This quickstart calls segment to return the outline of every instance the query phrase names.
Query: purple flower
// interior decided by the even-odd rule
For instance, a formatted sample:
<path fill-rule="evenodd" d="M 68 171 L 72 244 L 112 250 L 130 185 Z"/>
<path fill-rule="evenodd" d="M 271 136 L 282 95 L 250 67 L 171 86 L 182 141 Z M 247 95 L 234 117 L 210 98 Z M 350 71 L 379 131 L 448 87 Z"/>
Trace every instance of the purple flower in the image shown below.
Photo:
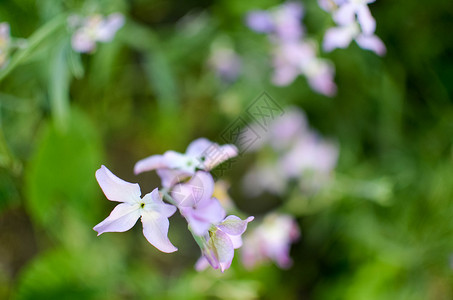
<path fill-rule="evenodd" d="M 203 170 L 208 171 L 212 169 L 216 166 L 229 159 L 237 156 L 238 150 L 235 146 L 229 144 L 221 146 L 204 138 L 200 138 L 190 143 L 184 154 L 173 151 L 168 151 L 161 155 L 153 155 L 137 162 L 134 168 L 135 175 L 147 171 L 156 170 L 162 181 L 162 185 L 167 189 L 183 179 L 194 175 L 197 170 Z"/>
<path fill-rule="evenodd" d="M 354 39 L 360 47 L 364 49 L 370 50 L 381 56 L 386 53 L 386 48 L 383 42 L 377 36 L 373 34 L 369 34 L 361 33 L 359 27 L 357 23 L 353 23 L 345 26 L 335 27 L 331 28 L 327 30 L 324 37 L 323 46 L 324 51 L 329 52 L 337 48 L 347 48 Z"/>
<path fill-rule="evenodd" d="M 288 2 L 267 11 L 260 10 L 251 12 L 247 15 L 246 22 L 251 29 L 257 32 L 271 34 L 271 38 L 280 41 L 292 41 L 297 40 L 302 37 L 304 30 L 301 24 L 301 20 L 304 13 L 302 5 L 297 2 Z"/>
<path fill-rule="evenodd" d="M 282 156 L 279 163 L 280 167 L 287 178 L 298 178 L 304 175 L 304 173 L 308 172 L 321 175 L 328 175 L 335 166 L 338 158 L 338 148 L 332 143 L 324 140 L 314 133 L 310 132 L 297 140 L 292 149 Z"/>
<path fill-rule="evenodd" d="M 216 72 L 218 77 L 225 81 L 230 82 L 234 81 L 238 77 L 241 70 L 241 60 L 239 56 L 235 52 L 232 48 L 223 47 L 214 49 L 208 62 L 211 68 Z"/>
<path fill-rule="evenodd" d="M 242 242 L 241 235 L 245 232 L 248 223 L 254 219 L 253 215 L 245 220 L 241 220 L 238 216 L 230 215 L 223 220 L 220 224 L 211 227 L 209 234 L 205 236 L 206 243 L 204 249 L 202 249 L 202 256 L 197 263 L 195 267 L 199 271 L 205 268 L 210 264 L 215 269 L 219 269 L 223 272 L 230 267 L 234 256 L 234 250 L 242 246 Z"/>
<path fill-rule="evenodd" d="M 68 21 L 70 26 L 77 28 L 72 37 L 72 46 L 75 51 L 83 53 L 93 52 L 96 48 L 96 42 L 107 42 L 111 41 L 116 33 L 124 24 L 124 16 L 119 13 L 114 13 L 105 18 L 100 15 L 94 15 L 86 18 L 82 18 L 77 16 L 71 16 Z"/>
<path fill-rule="evenodd" d="M 298 42 L 296 43 L 284 43 L 278 46 L 274 55 L 274 68 L 273 83 L 279 86 L 286 86 L 293 82 L 298 75 L 304 75 L 307 79 L 310 86 L 316 92 L 329 96 L 333 96 L 336 92 L 336 86 L 333 80 L 335 72 L 333 65 L 327 60 L 318 58 L 316 55 L 316 49 L 314 44 L 309 42 Z"/>
<path fill-rule="evenodd" d="M 296 221 L 291 217 L 292 216 L 274 213 L 266 216 L 260 225 L 253 230 L 244 237 L 244 243 L 242 249 L 242 260 L 245 267 L 250 269 L 261 263 L 271 260 L 276 262 L 279 267 L 284 268 L 291 267 L 292 261 L 289 255 L 291 244 L 299 238 L 300 232 Z"/>
<path fill-rule="evenodd" d="M 9 24 L 5 22 L 1 23 L 0 24 L 0 68 L 2 67 L 7 63 L 8 59 L 8 55 L 9 49 L 11 45 L 10 28 Z"/>
<path fill-rule="evenodd" d="M 111 201 L 122 202 L 116 206 L 108 217 L 93 228 L 99 235 L 105 232 L 123 232 L 131 229 L 140 217 L 143 225 L 143 233 L 146 239 L 154 246 L 161 251 L 168 253 L 177 251 L 177 248 L 169 241 L 168 236 L 169 223 L 168 218 L 175 213 L 176 207 L 163 202 L 157 188 L 150 193 L 141 198 L 141 191 L 138 183 L 130 183 L 122 180 L 109 171 L 104 165 L 96 171 L 96 178 L 107 199 Z"/>
<path fill-rule="evenodd" d="M 181 213 L 186 219 L 192 231 L 197 235 L 204 235 L 213 224 L 217 224 L 225 218 L 225 211 L 218 200 L 212 197 L 214 190 L 214 181 L 212 177 L 208 172 L 198 171 L 188 182 L 175 185 L 172 191 L 171 195 L 178 207 Z"/>

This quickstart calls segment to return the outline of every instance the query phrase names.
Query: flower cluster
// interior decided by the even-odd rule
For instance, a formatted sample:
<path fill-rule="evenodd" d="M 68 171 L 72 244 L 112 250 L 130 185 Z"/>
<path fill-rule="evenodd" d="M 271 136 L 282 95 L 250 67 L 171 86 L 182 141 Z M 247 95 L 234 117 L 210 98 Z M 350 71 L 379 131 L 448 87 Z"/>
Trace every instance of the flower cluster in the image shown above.
<path fill-rule="evenodd" d="M 4 66 L 7 63 L 8 59 L 8 54 L 11 46 L 10 27 L 8 23 L 4 22 L 0 24 L 0 68 Z"/>
<path fill-rule="evenodd" d="M 114 13 L 104 18 L 98 14 L 87 17 L 83 17 L 75 15 L 71 16 L 68 21 L 71 28 L 76 29 L 72 37 L 72 47 L 76 52 L 87 53 L 95 51 L 97 42 L 110 42 L 114 37 L 116 33 L 124 24 L 124 16 L 119 13 Z"/>
<path fill-rule="evenodd" d="M 270 124 L 268 130 L 268 134 L 263 137 L 261 144 L 253 149 L 255 151 L 266 146 L 270 146 L 271 151 L 274 155 L 273 159 L 269 159 L 269 156 L 259 164 L 251 169 L 245 176 L 244 185 L 248 191 L 256 196 L 265 191 L 278 195 L 282 195 L 290 181 L 298 181 L 299 185 L 301 189 L 310 191 L 317 190 L 328 178 L 338 159 L 338 149 L 335 144 L 322 138 L 315 132 L 309 128 L 306 118 L 303 112 L 296 108 L 291 108 L 281 117 Z"/>
<path fill-rule="evenodd" d="M 363 49 L 370 50 L 381 56 L 386 53 L 386 47 L 380 38 L 375 35 L 376 23 L 375 19 L 373 18 L 369 9 L 368 4 L 375 2 L 375 0 L 318 0 L 320 7 L 332 14 L 333 19 L 337 26 L 327 30 L 324 37 L 323 46 L 324 51 L 329 52 L 337 48 L 346 48 L 354 40 Z"/>
<path fill-rule="evenodd" d="M 178 250 L 168 239 L 169 222 L 168 218 L 178 210 L 187 221 L 189 230 L 200 247 L 203 256 L 200 260 L 223 272 L 230 267 L 236 249 L 242 244 L 241 238 L 253 216 L 243 220 L 234 215 L 226 216 L 225 210 L 217 199 L 213 197 L 215 182 L 209 171 L 224 161 L 237 155 L 238 151 L 234 145 L 225 145 L 221 146 L 201 137 L 191 143 L 184 154 L 173 151 L 168 151 L 162 155 L 154 155 L 139 161 L 135 166 L 134 170 L 136 174 L 155 169 L 162 180 L 163 189 L 156 188 L 150 193 L 141 198 L 140 185 L 126 182 L 117 177 L 103 166 L 96 172 L 96 178 L 108 200 L 120 202 L 106 219 L 93 228 L 100 234 L 107 232 L 123 232 L 129 230 L 140 217 L 143 225 L 143 234 L 150 243 L 162 252 L 170 253 Z"/>
<path fill-rule="evenodd" d="M 274 46 L 273 55 L 273 62 L 274 72 L 272 81 L 275 85 L 284 86 L 288 85 L 294 81 L 298 75 L 302 75 L 306 77 L 311 88 L 315 91 L 324 95 L 331 96 L 336 93 L 336 86 L 333 80 L 335 72 L 333 65 L 327 60 L 318 57 L 317 52 L 317 45 L 314 41 L 307 38 L 305 34 L 305 30 L 301 23 L 304 13 L 304 9 L 300 3 L 293 2 L 289 2 L 268 10 L 251 11 L 247 16 L 247 25 L 253 30 L 260 33 L 266 33 Z"/>

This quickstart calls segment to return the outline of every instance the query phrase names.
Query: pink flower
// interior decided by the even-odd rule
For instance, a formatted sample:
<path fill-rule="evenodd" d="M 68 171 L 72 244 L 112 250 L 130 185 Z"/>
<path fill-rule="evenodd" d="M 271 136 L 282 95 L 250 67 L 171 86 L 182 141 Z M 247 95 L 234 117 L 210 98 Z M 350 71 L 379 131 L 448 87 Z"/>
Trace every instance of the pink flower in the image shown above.
<path fill-rule="evenodd" d="M 211 227 L 208 235 L 205 235 L 206 244 L 202 252 L 202 256 L 198 261 L 195 268 L 200 271 L 210 265 L 215 269 L 219 269 L 223 272 L 230 267 L 234 256 L 234 250 L 242 246 L 242 242 L 241 235 L 245 232 L 248 223 L 252 221 L 254 217 L 249 217 L 245 220 L 242 220 L 236 216 L 230 215 L 223 220 L 220 224 Z"/>
<path fill-rule="evenodd" d="M 71 27 L 76 27 L 76 30 L 72 37 L 72 46 L 75 51 L 83 53 L 93 52 L 96 48 L 96 42 L 107 42 L 111 41 L 116 33 L 124 24 L 124 16 L 119 13 L 114 13 L 105 18 L 100 15 L 94 15 L 86 18 L 82 18 L 77 16 L 71 16 L 68 21 Z"/>
<path fill-rule="evenodd" d="M 279 267 L 284 268 L 291 267 L 292 261 L 289 255 L 291 244 L 299 238 L 300 232 L 296 222 L 291 216 L 274 213 L 266 216 L 261 224 L 244 237 L 244 243 L 242 249 L 242 260 L 245 267 L 250 269 L 261 263 L 271 260 L 276 262 Z"/>
<path fill-rule="evenodd" d="M 212 177 L 208 172 L 198 171 L 187 183 L 177 184 L 172 190 L 171 195 L 178 207 L 181 213 L 186 219 L 192 231 L 197 235 L 204 235 L 212 225 L 217 224 L 224 219 L 226 213 L 217 199 L 212 197 L 214 190 L 214 181 Z"/>
<path fill-rule="evenodd" d="M 177 251 L 177 248 L 169 241 L 168 236 L 169 223 L 168 218 L 175 213 L 176 207 L 163 202 L 157 188 L 150 193 L 141 198 L 141 191 L 138 183 L 130 183 L 122 180 L 109 171 L 104 165 L 96 171 L 96 178 L 107 199 L 111 201 L 122 202 L 116 206 L 107 218 L 93 228 L 99 235 L 105 232 L 123 232 L 128 230 L 133 227 L 140 217 L 143 225 L 143 233 L 146 239 L 154 246 L 161 251 L 168 253 Z"/>
<path fill-rule="evenodd" d="M 190 143 L 184 154 L 173 151 L 168 151 L 161 155 L 153 155 L 137 162 L 134 168 L 135 175 L 147 171 L 156 170 L 162 181 L 162 185 L 166 188 L 171 187 L 182 179 L 192 176 L 198 170 L 203 170 L 208 171 L 225 161 L 238 155 L 238 149 L 233 145 L 228 144 L 221 146 L 204 138 L 200 138 Z"/>

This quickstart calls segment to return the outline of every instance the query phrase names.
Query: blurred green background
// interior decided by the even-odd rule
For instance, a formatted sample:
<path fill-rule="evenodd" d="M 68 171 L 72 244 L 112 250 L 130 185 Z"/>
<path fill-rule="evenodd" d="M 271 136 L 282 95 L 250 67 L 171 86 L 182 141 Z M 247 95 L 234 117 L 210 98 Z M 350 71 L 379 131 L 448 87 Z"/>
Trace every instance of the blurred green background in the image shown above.
<path fill-rule="evenodd" d="M 270 45 L 269 40 L 245 27 L 244 18 L 248 11 L 279 5 L 279 1 L 206 0 L 180 1 L 5 0 L 0 2 L 0 22 L 9 22 L 13 38 L 28 39 L 29 52 L 10 72 L 0 71 L 0 299 L 390 299 L 453 299 L 453 3 L 448 0 L 419 1 L 409 0 L 394 1 L 380 0 L 369 6 L 377 22 L 377 33 L 387 46 L 387 55 L 381 58 L 352 44 L 349 48 L 322 55 L 332 60 L 336 68 L 337 96 L 330 98 L 314 93 L 301 76 L 288 87 L 275 87 L 270 82 Z M 307 200 L 294 195 L 288 201 L 288 211 L 296 216 L 303 236 L 290 250 L 294 263 L 288 271 L 269 264 L 251 271 L 245 270 L 236 255 L 232 268 L 223 274 L 213 269 L 198 273 L 192 268 L 200 252 L 188 233 L 184 221 L 180 216 L 171 217 L 170 238 L 180 251 L 170 254 L 160 253 L 144 239 L 139 225 L 123 234 L 110 233 L 97 237 L 92 228 L 107 216 L 115 204 L 106 200 L 93 175 L 102 163 L 124 180 L 140 183 L 144 193 L 160 185 L 155 173 L 133 176 L 133 167 L 136 161 L 152 154 L 160 154 L 170 149 L 182 152 L 194 138 L 205 137 L 223 144 L 220 135 L 265 90 L 283 107 L 295 105 L 305 110 L 312 127 L 338 143 L 340 150 L 334 187 Z M 122 12 L 127 20 L 112 42 L 99 44 L 95 53 L 78 55 L 68 48 L 70 36 L 65 24 L 67 15 Z M 231 193 L 236 204 L 249 215 L 260 215 L 271 209 L 275 198 L 249 202 L 246 191 L 240 190 L 242 175 L 253 162 L 253 155 L 238 158 L 224 178 L 231 182 Z M 234 82 L 223 82 L 208 65 L 207 60 L 215 43 L 226 43 L 242 57 L 242 73 Z M 319 8 L 315 0 L 305 0 L 306 16 L 304 20 L 309 36 L 320 42 L 326 29 L 333 25 L 329 15 Z"/>

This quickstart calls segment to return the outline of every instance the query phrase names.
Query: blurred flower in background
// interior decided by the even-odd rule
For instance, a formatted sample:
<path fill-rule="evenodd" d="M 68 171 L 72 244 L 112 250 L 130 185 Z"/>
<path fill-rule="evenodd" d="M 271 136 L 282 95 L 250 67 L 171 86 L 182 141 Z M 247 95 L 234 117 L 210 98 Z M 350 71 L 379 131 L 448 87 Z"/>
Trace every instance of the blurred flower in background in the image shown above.
<path fill-rule="evenodd" d="M 87 53 L 95 51 L 97 42 L 110 42 L 114 37 L 117 31 L 123 26 L 125 21 L 123 15 L 119 13 L 113 13 L 106 17 L 97 14 L 92 16 L 84 17 L 77 15 L 70 16 L 68 20 L 69 26 L 75 30 L 75 31 L 72 37 L 72 47 L 76 52 Z"/>
<path fill-rule="evenodd" d="M 251 269 L 268 261 L 273 261 L 281 268 L 289 268 L 292 263 L 290 255 L 291 244 L 298 240 L 300 236 L 300 231 L 294 218 L 288 215 L 277 213 L 268 213 L 261 222 L 245 235 L 243 245 L 241 252 L 242 261 L 245 267 Z"/>
<path fill-rule="evenodd" d="M 218 43 L 213 43 L 210 56 L 208 60 L 208 65 L 216 74 L 222 81 L 229 82 L 233 82 L 237 79 L 241 72 L 242 62 L 240 56 L 229 46 Z"/>
<path fill-rule="evenodd" d="M 0 68 L 1 68 L 7 63 L 8 59 L 8 55 L 10 48 L 11 45 L 10 28 L 9 24 L 5 22 L 1 23 L 0 24 Z"/>
<path fill-rule="evenodd" d="M 246 20 L 247 25 L 254 31 L 268 34 L 269 39 L 274 46 L 273 53 L 273 64 L 274 72 L 272 78 L 272 82 L 278 86 L 286 86 L 290 84 L 301 74 L 306 77 L 311 88 L 317 92 L 327 96 L 333 96 L 336 92 L 336 86 L 333 79 L 335 74 L 334 65 L 327 60 L 318 57 L 318 46 L 315 41 L 306 37 L 305 33 L 305 29 L 301 22 L 304 15 L 304 10 L 302 4 L 298 2 L 288 2 L 266 11 L 253 11 L 248 13 Z"/>
<path fill-rule="evenodd" d="M 260 149 L 265 153 L 270 153 L 270 155 L 264 155 L 264 159 L 259 159 L 256 165 L 251 168 L 244 178 L 243 187 L 256 196 L 265 191 L 278 195 L 282 195 L 287 189 L 287 185 L 292 181 L 296 180 L 305 191 L 310 193 L 316 191 L 328 182 L 331 174 L 336 165 L 338 159 L 339 149 L 334 143 L 323 138 L 309 127 L 304 112 L 297 108 L 293 107 L 289 107 L 283 116 L 276 119 L 269 124 L 268 131 L 264 136 L 259 148 L 254 147 L 253 151 Z"/>
<path fill-rule="evenodd" d="M 333 19 L 338 26 L 328 29 L 325 34 L 323 44 L 323 50 L 329 52 L 337 48 L 347 48 L 354 39 L 359 46 L 364 49 L 370 50 L 381 56 L 385 54 L 386 48 L 381 39 L 374 34 L 376 27 L 376 23 L 367 5 L 376 1 L 372 0 L 355 0 L 327 1 L 319 0 L 318 2 L 323 9 L 332 14 Z"/>

